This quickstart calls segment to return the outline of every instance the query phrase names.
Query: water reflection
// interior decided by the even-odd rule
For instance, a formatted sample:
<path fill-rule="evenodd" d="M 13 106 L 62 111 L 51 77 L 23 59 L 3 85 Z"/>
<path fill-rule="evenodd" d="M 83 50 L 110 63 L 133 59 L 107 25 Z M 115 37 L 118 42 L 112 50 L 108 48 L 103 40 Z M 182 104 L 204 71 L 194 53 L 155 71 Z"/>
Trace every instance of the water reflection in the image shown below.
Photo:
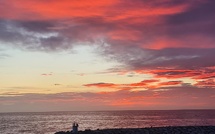
<path fill-rule="evenodd" d="M 64 130 L 64 131 L 71 130 L 72 124 L 75 121 L 79 123 L 79 130 L 91 129 L 95 129 L 100 128 L 98 129 L 111 128 L 135 128 L 155 126 L 176 126 L 199 125 L 215 125 L 215 110 L 182 110 L 178 111 L 171 110 L 173 111 L 111 111 L 89 112 L 52 112 L 30 113 L 0 113 L 0 133 L 13 133 L 32 134 L 39 133 L 52 134 L 57 131 Z"/>

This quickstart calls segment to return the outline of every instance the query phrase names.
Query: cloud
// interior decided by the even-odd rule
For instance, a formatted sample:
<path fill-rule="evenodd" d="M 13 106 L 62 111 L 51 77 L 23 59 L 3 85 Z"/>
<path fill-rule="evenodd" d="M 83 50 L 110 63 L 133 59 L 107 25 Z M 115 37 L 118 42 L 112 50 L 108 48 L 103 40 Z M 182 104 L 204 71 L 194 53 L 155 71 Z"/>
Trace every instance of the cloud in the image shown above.
<path fill-rule="evenodd" d="M 39 107 L 45 104 L 46 105 L 48 104 L 52 106 L 54 105 L 57 107 L 51 107 L 47 107 L 47 111 L 50 108 L 53 110 L 88 110 L 94 108 L 98 106 L 101 108 L 105 107 L 109 109 L 122 108 L 127 109 L 125 108 L 138 109 L 157 109 L 159 106 L 159 109 L 169 109 L 192 108 L 214 108 L 215 106 L 211 103 L 214 99 L 214 95 L 215 91 L 214 88 L 207 88 L 201 87 L 203 88 L 189 87 L 166 87 L 161 90 L 156 90 L 134 91 L 122 90 L 111 92 L 102 92 L 94 93 L 84 92 L 80 93 L 70 92 L 51 94 L 21 94 L 13 96 L 0 96 L 0 103 L 1 107 L 7 108 L 6 104 L 10 103 L 10 105 L 16 105 L 20 107 L 14 107 L 15 112 L 16 111 L 21 108 L 23 109 L 27 108 L 26 105 L 30 106 L 31 108 L 35 107 Z"/>
<path fill-rule="evenodd" d="M 181 81 L 172 81 L 160 82 L 160 80 L 156 79 L 153 79 L 149 80 L 145 80 L 135 83 L 118 84 L 110 83 L 96 83 L 86 84 L 82 86 L 91 87 L 95 87 L 103 89 L 104 88 L 110 88 L 120 90 L 125 90 L 132 91 L 132 89 L 146 89 L 144 90 L 153 89 L 157 89 L 163 87 L 161 88 L 166 87 L 182 86 L 183 84 L 183 82 Z"/>
<path fill-rule="evenodd" d="M 178 1 L 153 1 L 155 2 L 146 1 L 128 2 L 111 0 L 112 1 L 95 1 L 91 4 L 85 1 L 53 1 L 48 3 L 43 1 L 30 1 L 22 0 L 18 2 L 11 0 L 6 1 L 1 1 L 1 5 L 5 5 L 1 9 L 5 14 L 0 14 L 0 42 L 4 42 L 3 44 L 11 45 L 17 48 L 19 47 L 26 50 L 37 51 L 59 51 L 70 50 L 77 45 L 88 45 L 95 44 L 99 46 L 98 52 L 104 57 L 113 60 L 115 60 L 123 65 L 121 70 L 130 70 L 134 71 L 149 70 L 159 77 L 174 77 L 173 72 L 181 71 L 181 76 L 177 73 L 176 77 L 196 75 L 192 73 L 200 73 L 191 70 L 207 67 L 215 66 L 215 61 L 210 59 L 214 56 L 214 36 L 213 29 L 214 21 L 212 13 L 214 2 L 210 1 L 200 2 L 202 1 L 194 2 L 192 0 L 184 2 Z M 171 73 L 163 75 L 155 73 L 160 68 L 174 68 Z M 15 15 L 7 10 L 17 11 Z M 182 70 L 190 70 L 188 73 Z"/>
<path fill-rule="evenodd" d="M 193 79 L 194 81 L 202 79 L 207 79 L 214 78 L 215 74 L 214 75 L 215 69 L 214 71 L 215 61 L 210 59 L 215 56 L 215 48 L 206 48 L 202 49 L 198 48 L 168 48 L 156 50 L 152 49 L 146 49 L 140 48 L 138 49 L 131 46 L 128 48 L 123 47 L 120 51 L 120 49 L 108 49 L 108 53 L 115 53 L 109 51 L 116 51 L 115 55 L 113 54 L 110 58 L 116 60 L 120 63 L 123 63 L 122 66 L 114 67 L 106 71 L 110 73 L 115 73 L 123 75 L 126 75 L 131 73 L 135 73 L 136 75 L 141 74 L 148 74 L 155 78 L 180 79 L 186 78 Z"/>
<path fill-rule="evenodd" d="M 158 80 L 143 80 L 143 81 L 135 83 L 126 84 L 122 84 L 129 87 L 132 89 L 133 88 L 146 88 L 150 87 L 150 84 L 153 84 L 160 81 Z"/>
<path fill-rule="evenodd" d="M 40 75 L 44 76 L 50 76 L 54 74 L 51 73 L 44 73 Z"/>
<path fill-rule="evenodd" d="M 98 87 L 102 88 L 107 87 L 115 87 L 116 85 L 112 83 L 94 83 L 90 84 L 86 84 L 83 86 L 92 87 Z"/>
<path fill-rule="evenodd" d="M 16 21 L 8 20 L 0 20 L 0 29 L 1 27 L 0 36 L 0 42 L 4 42 L 0 45 L 4 44 L 11 45 L 14 47 L 33 51 L 37 50 L 38 51 L 54 51 L 63 50 L 67 48 L 71 48 L 71 47 L 65 37 L 64 37 L 59 33 L 53 30 L 49 29 L 53 25 L 52 22 L 35 21 L 35 22 Z"/>
<path fill-rule="evenodd" d="M 16 103 L 16 98 L 18 102 L 27 102 L 28 99 L 35 103 L 43 102 L 74 102 L 73 105 L 77 106 L 86 100 L 90 103 L 101 101 L 100 105 L 136 105 L 151 108 L 150 106 L 169 106 L 181 106 L 186 101 L 191 103 L 186 103 L 187 107 L 191 106 L 200 108 L 201 106 L 210 107 L 213 97 L 205 97 L 214 93 L 213 84 L 213 80 L 215 76 L 215 60 L 212 59 L 215 57 L 215 41 L 214 37 L 215 25 L 214 12 L 215 2 L 211 0 L 201 1 L 188 0 L 184 1 L 178 0 L 151 1 L 135 0 L 137 1 L 111 0 L 106 1 L 96 0 L 90 3 L 84 0 L 60 0 L 45 1 L 41 0 L 30 1 L 28 0 L 8 0 L 6 1 L 0 1 L 0 45 L 10 46 L 28 51 L 42 51 L 47 52 L 70 51 L 77 45 L 97 45 L 99 54 L 109 60 L 113 60 L 119 62 L 121 66 L 111 68 L 107 71 L 124 75 L 130 72 L 137 74 L 149 74 L 153 77 L 152 80 L 146 80 L 135 83 L 126 83 L 122 84 L 108 83 L 97 83 L 85 84 L 86 87 L 105 88 L 114 88 L 117 92 L 97 93 L 66 93 L 49 95 L 39 94 L 22 94 L 21 96 L 1 98 L 1 102 L 8 101 Z M 190 78 L 198 83 L 185 85 L 182 81 L 177 79 Z M 138 91 L 134 91 L 130 90 L 135 88 L 150 89 L 154 90 Z M 5 58 L 4 53 L 0 53 L 0 58 Z M 168 78 L 165 82 L 159 80 L 163 78 Z M 43 73 L 44 77 L 51 74 Z M 199 104 L 199 106 L 194 106 L 194 104 Z"/>
<path fill-rule="evenodd" d="M 132 17 L 137 14 L 142 17 L 142 16 L 165 15 L 179 13 L 184 11 L 191 3 L 196 4 L 190 0 L 187 2 L 170 2 L 169 0 L 160 2 L 154 2 L 137 0 L 135 3 L 130 1 L 116 0 L 103 1 L 95 0 L 92 4 L 84 0 L 77 1 L 73 0 L 72 1 L 62 0 L 61 2 L 54 0 L 48 2 L 39 0 L 37 1 L 33 1 L 21 0 L 18 2 L 14 0 L 9 0 L 7 1 L 1 1 L 1 6 L 6 8 L 1 8 L 1 12 L 6 13 L 1 15 L 2 18 L 13 19 L 27 19 L 31 20 L 38 19 L 59 19 L 75 17 L 82 17 L 101 16 L 107 14 L 115 17 L 112 19 L 122 19 Z M 9 12 L 11 8 L 15 10 L 17 14 L 15 15 Z M 137 10 L 142 12 L 138 14 Z"/>
<path fill-rule="evenodd" d="M 53 85 L 57 86 L 61 86 L 63 84 L 61 84 L 60 84 L 57 83 Z"/>
<path fill-rule="evenodd" d="M 168 85 L 172 86 L 175 85 L 179 85 L 183 83 L 182 81 L 169 81 L 167 82 L 162 82 L 157 85 L 162 86 L 170 86 Z"/>
<path fill-rule="evenodd" d="M 201 75 L 201 72 L 200 71 L 190 70 L 185 70 L 181 69 L 181 70 L 174 69 L 170 69 L 166 68 L 168 69 L 163 68 L 165 69 L 155 70 L 151 70 L 148 72 L 152 74 L 156 76 L 154 77 L 161 78 L 170 78 L 168 79 L 178 78 L 193 77 L 199 75 Z"/>
<path fill-rule="evenodd" d="M 215 88 L 215 83 L 214 79 L 206 79 L 208 80 L 196 81 L 198 82 L 194 85 L 196 86 L 208 88 Z"/>
<path fill-rule="evenodd" d="M 215 34 L 214 31 L 214 23 L 215 19 L 213 17 L 213 13 L 215 10 L 214 8 L 215 2 L 211 0 L 209 0 L 201 3 L 201 6 L 194 6 L 189 9 L 189 11 L 180 13 L 181 14 L 176 14 L 168 19 L 169 25 L 170 23 L 169 32 L 173 35 L 171 36 L 175 36 L 187 34 Z M 202 26 L 206 26 L 207 27 L 202 27 Z"/>
<path fill-rule="evenodd" d="M 170 79 L 185 78 L 191 78 L 195 80 L 200 80 L 211 79 L 215 78 L 215 73 L 214 66 L 210 67 L 204 67 L 193 69 L 189 69 L 185 70 L 181 69 L 173 69 L 175 68 L 170 69 L 166 68 L 168 69 L 163 68 L 162 70 L 162 68 L 158 70 L 155 69 L 153 70 L 148 71 L 149 74 L 153 74 L 156 78 L 166 78 Z M 147 73 L 146 71 L 145 73 Z"/>
<path fill-rule="evenodd" d="M 4 28 L 1 32 L 2 41 L 13 43 L 22 43 L 24 48 L 40 50 L 50 50 L 54 51 L 59 50 L 71 49 L 74 44 L 84 43 L 98 43 L 101 41 L 113 46 L 113 50 L 117 45 L 121 45 L 129 46 L 130 45 L 143 48 L 161 48 L 186 46 L 193 47 L 185 44 L 195 43 L 195 47 L 200 47 L 203 45 L 194 40 L 183 42 L 181 36 L 177 36 L 177 38 L 172 37 L 173 33 L 170 31 L 175 31 L 175 33 L 179 33 L 178 30 L 174 30 L 176 26 L 173 21 L 175 16 L 178 16 L 183 19 L 183 16 L 197 12 L 204 11 L 205 14 L 210 11 L 199 8 L 202 2 L 193 2 L 192 0 L 184 2 L 179 2 L 165 1 L 159 2 L 141 1 L 139 0 L 134 3 L 129 1 L 126 2 L 121 0 L 117 1 L 113 0 L 101 2 L 96 0 L 92 4 L 85 1 L 53 1 L 48 3 L 43 1 L 30 1 L 22 0 L 18 3 L 13 0 L 1 1 L 1 4 L 5 6 L 1 9 L 5 14 L 0 15 L 2 28 Z M 200 37 L 205 47 L 206 42 L 215 41 L 207 35 L 208 39 Z M 203 8 L 209 4 L 215 4 L 212 2 L 205 2 Z M 7 10 L 17 11 L 15 15 Z M 198 29 L 199 25 L 194 25 L 194 29 Z M 189 34 L 186 31 L 180 35 Z M 203 33 L 208 34 L 207 30 Z M 207 24 L 203 26 L 210 27 Z M 8 36 L 12 36 L 9 40 Z M 199 16 L 205 16 L 200 14 Z M 196 31 L 191 29 L 190 31 Z"/>

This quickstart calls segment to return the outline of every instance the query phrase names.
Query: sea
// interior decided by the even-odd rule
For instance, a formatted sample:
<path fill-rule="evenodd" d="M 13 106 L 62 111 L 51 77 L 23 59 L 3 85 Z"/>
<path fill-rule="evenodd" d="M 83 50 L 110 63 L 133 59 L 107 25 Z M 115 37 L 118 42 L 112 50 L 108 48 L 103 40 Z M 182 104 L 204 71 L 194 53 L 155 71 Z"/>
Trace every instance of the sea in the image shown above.
<path fill-rule="evenodd" d="M 126 111 L 76 111 L 54 112 L 33 112 L 11 113 L 0 113 L 0 134 L 53 134 L 59 131 L 71 131 L 73 122 L 77 122 L 79 125 L 79 130 L 84 130 L 89 129 L 94 130 L 98 129 L 119 128 L 139 128 L 148 127 L 171 126 L 204 126 L 211 125 L 215 126 L 215 110 L 139 110 L 135 111 L 130 110 Z"/>

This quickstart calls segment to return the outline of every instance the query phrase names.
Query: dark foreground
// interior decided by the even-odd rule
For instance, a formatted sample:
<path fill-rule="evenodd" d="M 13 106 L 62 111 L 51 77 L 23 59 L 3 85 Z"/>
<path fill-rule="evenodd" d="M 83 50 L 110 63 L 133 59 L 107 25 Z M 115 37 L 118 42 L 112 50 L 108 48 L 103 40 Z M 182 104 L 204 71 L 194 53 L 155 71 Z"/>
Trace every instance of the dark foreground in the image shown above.
<path fill-rule="evenodd" d="M 114 129 L 92 130 L 79 131 L 78 134 L 215 134 L 215 126 L 178 126 L 176 127 L 173 126 L 169 127 L 161 127 L 143 128 L 132 128 Z M 54 134 L 74 134 L 71 132 L 66 132 L 60 131 L 62 132 L 57 132 Z"/>

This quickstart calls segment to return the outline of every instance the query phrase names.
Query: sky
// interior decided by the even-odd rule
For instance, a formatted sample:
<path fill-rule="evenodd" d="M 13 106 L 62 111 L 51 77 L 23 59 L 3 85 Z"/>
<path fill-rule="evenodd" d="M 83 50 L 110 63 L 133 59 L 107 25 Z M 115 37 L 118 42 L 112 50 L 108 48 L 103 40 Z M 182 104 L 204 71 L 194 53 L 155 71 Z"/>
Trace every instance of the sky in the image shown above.
<path fill-rule="evenodd" d="M 181 109 L 215 109 L 215 90 L 215 19 L 214 15 L 215 11 L 215 0 L 209 0 L 95 0 L 91 1 L 85 0 L 0 0 L 0 112 L 28 112 L 51 111 L 83 111 L 106 110 L 158 110 Z"/>

